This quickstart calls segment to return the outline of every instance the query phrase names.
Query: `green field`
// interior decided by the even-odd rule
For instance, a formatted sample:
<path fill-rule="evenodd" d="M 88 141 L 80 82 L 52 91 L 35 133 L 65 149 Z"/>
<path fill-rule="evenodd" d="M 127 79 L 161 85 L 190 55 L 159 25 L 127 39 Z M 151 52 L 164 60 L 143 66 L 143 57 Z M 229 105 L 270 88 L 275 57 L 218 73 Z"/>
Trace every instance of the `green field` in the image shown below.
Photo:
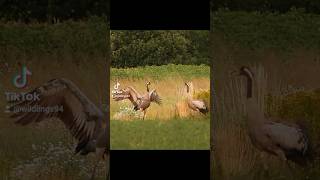
<path fill-rule="evenodd" d="M 151 81 L 151 89 L 155 89 L 162 99 L 163 103 L 161 106 L 153 104 L 149 107 L 144 121 L 136 115 L 140 113 L 132 110 L 132 105 L 129 100 L 117 102 L 111 99 L 110 103 L 111 125 L 111 148 L 114 149 L 209 149 L 210 129 L 210 115 L 202 115 L 187 109 L 188 114 L 181 117 L 178 112 L 182 111 L 184 101 L 184 82 L 192 81 L 196 90 L 203 89 L 209 91 L 210 87 L 210 70 L 209 66 L 201 65 L 176 65 L 170 64 L 159 66 L 150 66 L 121 69 L 111 68 L 111 92 L 116 79 L 121 83 L 120 88 L 124 88 L 128 86 L 132 86 L 140 92 L 145 92 L 145 85 L 146 81 Z"/>
<path fill-rule="evenodd" d="M 111 149 L 141 149 L 145 150 L 160 149 L 181 149 L 190 150 L 195 149 L 199 150 L 204 149 L 204 150 L 208 149 L 210 140 L 210 121 L 208 116 L 204 119 L 174 119 L 167 121 L 156 120 L 142 121 L 138 119 L 134 121 L 127 121 L 111 120 Z"/>

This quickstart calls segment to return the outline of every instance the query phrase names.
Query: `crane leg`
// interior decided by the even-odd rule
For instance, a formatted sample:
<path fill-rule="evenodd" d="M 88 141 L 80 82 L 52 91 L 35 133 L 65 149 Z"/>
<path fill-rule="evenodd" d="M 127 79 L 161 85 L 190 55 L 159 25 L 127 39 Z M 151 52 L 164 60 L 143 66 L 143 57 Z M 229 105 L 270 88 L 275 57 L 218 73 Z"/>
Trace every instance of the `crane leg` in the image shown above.
<path fill-rule="evenodd" d="M 284 152 L 280 149 L 279 148 L 276 152 L 278 156 L 283 163 L 285 163 L 288 168 L 290 172 L 290 174 L 292 177 L 290 178 L 293 178 L 293 170 L 290 164 L 289 163 L 288 159 L 286 157 Z"/>
<path fill-rule="evenodd" d="M 144 112 L 143 119 L 144 121 L 146 114 L 146 110 L 142 111 Z"/>

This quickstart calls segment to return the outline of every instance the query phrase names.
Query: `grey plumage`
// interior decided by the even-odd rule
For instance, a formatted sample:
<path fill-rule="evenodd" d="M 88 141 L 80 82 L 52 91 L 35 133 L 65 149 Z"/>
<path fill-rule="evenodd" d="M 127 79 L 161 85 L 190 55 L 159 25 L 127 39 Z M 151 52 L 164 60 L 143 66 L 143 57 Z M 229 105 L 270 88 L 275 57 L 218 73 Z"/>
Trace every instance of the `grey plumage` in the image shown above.
<path fill-rule="evenodd" d="M 93 103 L 89 99 L 74 83 L 67 79 L 60 78 L 62 79 L 53 79 L 36 88 L 27 94 L 31 94 L 35 93 L 39 95 L 39 100 L 35 100 L 29 101 L 25 100 L 13 103 L 9 109 L 13 114 L 9 117 L 16 119 L 15 124 L 27 125 L 33 122 L 39 122 L 48 118 L 57 118 L 62 121 L 69 130 L 74 138 L 78 139 L 78 143 L 75 149 L 75 154 L 80 153 L 81 155 L 85 155 L 91 152 L 96 152 L 97 161 L 92 174 L 92 179 L 94 176 L 96 167 L 101 158 L 107 155 L 107 137 L 107 128 L 102 126 L 102 122 L 107 120 L 105 114 Z M 15 111 L 19 108 L 35 107 L 37 106 L 47 108 L 56 106 L 61 108 L 53 112 L 43 112 L 45 111 L 36 112 L 26 111 L 28 112 L 19 111 Z"/>
<path fill-rule="evenodd" d="M 245 76 L 247 81 L 247 96 L 246 101 L 248 120 L 249 131 L 249 135 L 253 144 L 257 148 L 270 154 L 276 155 L 278 157 L 282 160 L 286 162 L 289 160 L 301 165 L 305 164 L 307 159 L 306 156 L 309 149 L 309 145 L 308 138 L 303 128 L 296 124 L 289 124 L 274 122 L 264 116 L 264 113 L 259 109 L 256 101 L 253 94 L 253 87 L 255 83 L 254 79 L 254 75 L 251 70 L 247 67 L 241 67 L 239 75 Z"/>

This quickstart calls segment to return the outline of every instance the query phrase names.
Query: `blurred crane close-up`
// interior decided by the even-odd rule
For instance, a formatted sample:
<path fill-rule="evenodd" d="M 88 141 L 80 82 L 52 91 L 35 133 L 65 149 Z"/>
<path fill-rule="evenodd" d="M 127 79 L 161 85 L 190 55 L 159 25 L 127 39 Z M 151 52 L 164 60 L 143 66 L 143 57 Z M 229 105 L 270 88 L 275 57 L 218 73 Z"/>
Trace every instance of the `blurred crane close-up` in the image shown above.
<path fill-rule="evenodd" d="M 39 122 L 46 119 L 58 119 L 62 121 L 69 130 L 73 137 L 77 139 L 78 143 L 75 149 L 75 154 L 80 153 L 82 156 L 92 152 L 96 154 L 96 162 L 92 171 L 91 179 L 94 179 L 96 168 L 101 159 L 107 159 L 109 155 L 108 148 L 107 150 L 109 140 L 108 139 L 107 117 L 104 112 L 104 110 L 98 108 L 74 83 L 67 79 L 53 79 L 25 94 L 37 94 L 40 100 L 33 100 L 29 101 L 25 99 L 17 102 L 8 102 L 12 104 L 9 109 L 12 113 L 10 117 L 15 119 L 15 124 L 27 125 L 33 122 Z M 23 111 L 21 110 L 31 108 L 34 107 L 41 107 L 45 108 L 62 107 L 53 111 L 41 111 L 37 112 L 31 111 Z"/>

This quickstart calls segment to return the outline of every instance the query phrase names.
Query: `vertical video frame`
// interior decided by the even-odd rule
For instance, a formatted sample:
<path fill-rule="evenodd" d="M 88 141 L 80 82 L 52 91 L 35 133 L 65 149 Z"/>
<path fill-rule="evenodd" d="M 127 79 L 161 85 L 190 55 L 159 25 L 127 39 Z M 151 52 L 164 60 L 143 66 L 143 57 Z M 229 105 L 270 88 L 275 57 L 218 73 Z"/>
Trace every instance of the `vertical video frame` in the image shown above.
<path fill-rule="evenodd" d="M 110 89 L 110 138 L 112 150 L 208 150 L 210 145 L 210 62 L 208 56 L 208 45 L 209 31 L 205 30 L 111 30 L 111 47 L 112 55 Z"/>
<path fill-rule="evenodd" d="M 107 14 L 109 5 L 103 1 L 97 1 L 93 4 L 79 4 L 70 0 L 67 6 L 64 2 L 48 1 L 44 8 L 39 2 L 32 1 L 34 6 L 30 6 L 26 9 L 20 9 L 19 5 L 13 2 L 5 4 L 6 7 L 1 7 L 0 38 L 0 90 L 1 94 L 0 131 L 0 179 L 59 179 L 63 180 L 74 179 L 86 179 L 105 180 L 109 172 L 108 163 L 108 144 L 109 140 L 108 127 L 108 90 L 109 82 L 108 78 L 109 44 L 108 32 L 109 26 Z M 16 13 L 14 9 L 22 13 Z"/>
<path fill-rule="evenodd" d="M 297 6 L 273 4 L 264 6 L 245 5 L 240 8 L 227 3 L 223 4 L 215 3 L 211 10 L 212 28 L 210 34 L 210 42 L 212 50 L 213 70 L 213 79 L 216 96 L 216 111 L 213 115 L 214 119 L 212 135 L 213 140 L 213 171 L 211 175 L 216 179 L 318 179 L 320 175 L 320 139 L 319 78 L 320 64 L 319 43 L 320 13 L 315 4 L 307 7 L 304 3 Z"/>

